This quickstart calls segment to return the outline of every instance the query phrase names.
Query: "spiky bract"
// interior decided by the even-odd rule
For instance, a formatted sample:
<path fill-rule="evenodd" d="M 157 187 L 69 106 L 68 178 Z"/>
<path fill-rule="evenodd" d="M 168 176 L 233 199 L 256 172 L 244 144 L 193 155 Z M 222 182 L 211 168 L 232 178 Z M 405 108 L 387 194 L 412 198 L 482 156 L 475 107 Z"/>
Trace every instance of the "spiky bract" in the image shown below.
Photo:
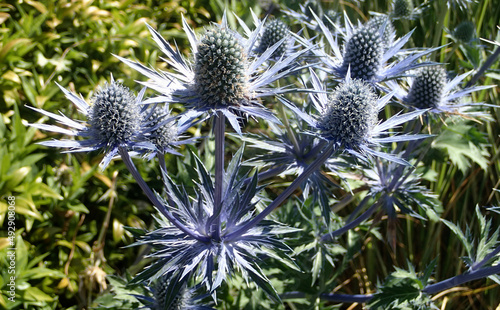
<path fill-rule="evenodd" d="M 308 0 L 304 5 L 304 12 L 306 16 L 310 19 L 314 19 L 314 15 L 311 13 L 314 12 L 317 16 L 322 17 L 323 15 L 323 9 L 321 5 L 319 0 Z"/>
<path fill-rule="evenodd" d="M 138 234 L 138 240 L 134 245 L 150 244 L 155 251 L 149 256 L 157 259 L 154 263 L 135 278 L 133 282 L 153 281 L 167 275 L 173 282 L 186 281 L 191 275 L 205 285 L 211 293 L 236 270 L 241 271 L 246 279 L 252 279 L 268 294 L 275 299 L 280 300 L 276 292 L 258 264 L 263 257 L 273 257 L 289 263 L 293 266 L 285 252 L 290 249 L 275 235 L 298 231 L 271 221 L 263 221 L 241 235 L 234 237 L 229 235 L 250 219 L 258 199 L 257 175 L 246 185 L 246 174 L 242 178 L 238 177 L 238 169 L 241 165 L 243 149 L 239 149 L 229 164 L 223 180 L 225 185 L 220 208 L 220 217 L 215 219 L 220 223 L 218 237 L 212 235 L 215 205 L 214 196 L 214 185 L 209 173 L 199 159 L 194 154 L 198 176 L 196 194 L 190 195 L 183 189 L 177 186 L 168 176 L 164 175 L 169 201 L 163 201 L 182 223 L 197 235 L 204 236 L 209 241 L 196 239 L 168 223 L 167 219 L 158 219 L 161 228 L 144 234 Z"/>
<path fill-rule="evenodd" d="M 442 100 L 444 88 L 447 82 L 446 72 L 442 66 L 428 66 L 419 69 L 415 77 L 412 85 L 407 96 L 406 101 L 413 106 L 420 109 L 437 108 Z"/>
<path fill-rule="evenodd" d="M 272 57 L 278 58 L 282 56 L 286 53 L 287 49 L 286 39 L 289 35 L 289 29 L 287 25 L 283 21 L 279 19 L 272 20 L 265 26 L 264 31 L 260 40 L 260 44 L 258 50 L 262 53 L 270 47 L 284 39 L 286 40 L 276 49 L 272 55 Z"/>
<path fill-rule="evenodd" d="M 360 80 L 352 80 L 339 85 L 330 96 L 327 109 L 321 117 L 319 121 L 322 133 L 327 139 L 336 141 L 341 145 L 349 148 L 353 148 L 365 142 L 369 135 L 372 128 L 377 123 L 377 97 L 372 88 L 372 87 Z"/>
<path fill-rule="evenodd" d="M 350 68 L 352 79 L 362 79 L 368 81 L 372 80 L 376 75 L 381 65 L 382 57 L 384 50 L 384 44 L 377 28 L 369 25 L 364 25 L 356 30 L 347 42 L 344 49 L 343 63 L 342 65 L 343 71 L 347 71 Z"/>
<path fill-rule="evenodd" d="M 329 28 L 327 29 L 333 30 L 335 29 L 334 24 L 339 24 L 342 14 L 333 10 L 330 9 L 325 12 L 322 18 L 323 23 Z"/>
<path fill-rule="evenodd" d="M 246 57 L 242 46 L 231 32 L 226 29 L 216 27 L 207 31 L 198 46 L 198 51 L 195 56 L 195 80 L 194 87 L 199 96 L 207 106 L 214 108 L 222 106 L 237 106 L 242 101 L 246 99 L 246 87 L 247 77 L 245 76 L 246 64 Z"/>

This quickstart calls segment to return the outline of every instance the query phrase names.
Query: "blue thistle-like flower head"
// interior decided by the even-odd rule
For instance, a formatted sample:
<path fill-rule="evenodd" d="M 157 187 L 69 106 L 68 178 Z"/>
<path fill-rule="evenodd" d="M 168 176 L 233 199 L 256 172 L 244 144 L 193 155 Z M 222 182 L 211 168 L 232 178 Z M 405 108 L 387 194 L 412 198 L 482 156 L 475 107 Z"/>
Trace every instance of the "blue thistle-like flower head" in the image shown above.
<path fill-rule="evenodd" d="M 92 104 L 89 109 L 88 115 L 91 135 L 104 144 L 108 151 L 119 145 L 124 145 L 128 143 L 139 130 L 141 126 L 140 119 L 140 106 L 136 103 L 136 99 L 129 89 L 120 84 L 114 82 L 105 86 L 98 90 L 92 99 Z"/>
<path fill-rule="evenodd" d="M 322 134 L 326 139 L 335 141 L 340 145 L 347 148 L 355 148 L 369 139 L 372 129 L 376 124 L 378 120 L 377 115 L 378 114 L 377 97 L 372 87 L 361 80 L 354 79 L 349 82 L 340 84 L 332 93 L 329 97 L 326 109 L 319 119 L 318 124 Z"/>
<path fill-rule="evenodd" d="M 187 109 L 179 121 L 181 126 L 207 113 L 211 116 L 219 112 L 223 113 L 237 133 L 241 134 L 241 130 L 238 120 L 239 115 L 262 118 L 266 120 L 279 123 L 279 120 L 260 104 L 260 97 L 271 96 L 286 92 L 295 91 L 292 87 L 271 88 L 267 85 L 301 68 L 295 64 L 299 56 L 306 53 L 308 48 L 286 56 L 264 70 L 265 64 L 280 46 L 276 44 L 267 49 L 264 53 L 257 55 L 253 52 L 264 24 L 255 16 L 257 27 L 253 32 L 238 18 L 248 37 L 244 37 L 228 28 L 225 14 L 221 24 L 213 25 L 200 40 L 183 17 L 184 29 L 189 40 L 194 57 L 194 64 L 188 61 L 165 41 L 162 36 L 148 25 L 153 38 L 163 52 L 167 57 L 167 61 L 176 72 L 166 72 L 153 70 L 139 63 L 115 56 L 130 66 L 151 79 L 143 84 L 161 93 L 161 95 L 155 98 L 155 102 L 179 103 L 184 104 Z"/>
<path fill-rule="evenodd" d="M 414 8 L 412 0 L 394 0 L 393 4 L 392 15 L 395 18 L 399 18 L 403 19 L 411 17 L 413 13 Z"/>
<path fill-rule="evenodd" d="M 264 28 L 263 33 L 260 39 L 260 43 L 257 49 L 258 53 L 264 53 L 267 49 L 276 44 L 282 40 L 284 40 L 274 52 L 272 55 L 273 58 L 279 58 L 286 55 L 288 48 L 289 28 L 286 23 L 279 19 L 275 19 L 268 22 Z"/>
<path fill-rule="evenodd" d="M 383 30 L 382 37 L 382 41 L 384 53 L 394 44 L 395 36 L 396 31 L 388 15 L 375 15 L 366 22 L 365 27 L 370 28 L 375 32 Z"/>
<path fill-rule="evenodd" d="M 393 91 L 396 97 L 404 102 L 404 103 L 417 109 L 430 109 L 429 112 L 435 114 L 442 113 L 473 116 L 474 117 L 489 118 L 488 112 L 476 111 L 471 111 L 470 107 L 484 105 L 484 103 L 475 103 L 465 99 L 471 93 L 477 91 L 495 87 L 495 85 L 474 86 L 462 88 L 459 84 L 473 72 L 467 72 L 457 76 L 450 81 L 447 74 L 443 66 L 428 66 L 417 69 L 409 79 L 409 90 L 404 89 L 397 83 L 393 81 L 388 81 L 387 84 Z"/>
<path fill-rule="evenodd" d="M 246 76 L 247 59 L 243 47 L 238 41 L 234 34 L 227 29 L 215 27 L 207 31 L 198 45 L 195 56 L 194 81 L 194 89 L 206 106 L 214 109 L 223 106 L 237 106 L 248 101 L 247 86 L 248 79 Z"/>
<path fill-rule="evenodd" d="M 179 130 L 175 123 L 175 118 L 170 115 L 169 111 L 161 108 L 153 108 L 147 115 L 145 120 L 150 128 L 151 128 L 149 137 L 147 138 L 150 142 L 154 144 L 157 150 L 164 152 L 177 142 L 179 138 Z"/>
<path fill-rule="evenodd" d="M 131 149 L 155 149 L 152 145 L 145 140 L 145 127 L 142 122 L 140 105 L 145 89 L 137 97 L 127 88 L 112 79 L 111 83 L 101 87 L 91 99 L 91 106 L 81 97 L 59 86 L 67 98 L 75 104 L 80 112 L 87 116 L 87 123 L 74 121 L 63 115 L 54 114 L 40 109 L 31 108 L 73 129 L 64 129 L 57 126 L 41 124 L 29 124 L 32 126 L 41 129 L 85 138 L 81 141 L 71 140 L 59 140 L 40 142 L 44 146 L 69 148 L 69 152 L 81 152 L 102 149 L 106 154 L 101 163 L 102 169 L 107 166 L 120 147 Z"/>
<path fill-rule="evenodd" d="M 442 66 L 427 66 L 419 69 L 414 79 L 406 100 L 406 102 L 417 108 L 423 109 L 434 108 L 438 107 L 443 97 L 444 86 L 447 84 L 447 77 L 446 72 Z"/>
<path fill-rule="evenodd" d="M 351 77 L 355 79 L 361 79 L 369 81 L 373 79 L 380 70 L 384 46 L 383 38 L 375 27 L 365 25 L 357 29 L 345 45 L 343 59 L 342 70 L 347 72 L 350 67 L 351 73 Z"/>
<path fill-rule="evenodd" d="M 476 31 L 475 29 L 475 25 L 470 21 L 464 21 L 457 25 L 453 32 L 453 37 L 457 40 L 466 43 L 470 42 L 474 39 Z"/>

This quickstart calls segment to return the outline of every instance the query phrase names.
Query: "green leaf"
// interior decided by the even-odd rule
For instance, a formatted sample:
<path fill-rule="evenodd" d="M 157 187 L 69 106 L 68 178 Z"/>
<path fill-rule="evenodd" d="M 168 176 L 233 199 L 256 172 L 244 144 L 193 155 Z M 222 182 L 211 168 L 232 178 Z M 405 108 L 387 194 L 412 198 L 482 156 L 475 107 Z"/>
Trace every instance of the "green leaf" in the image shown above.
<path fill-rule="evenodd" d="M 30 287 L 24 291 L 23 297 L 25 300 L 41 302 L 43 301 L 48 302 L 53 301 L 53 298 L 48 295 L 38 288 L 36 287 Z"/>
<path fill-rule="evenodd" d="M 458 123 L 449 124 L 446 128 L 432 143 L 433 147 L 446 150 L 452 162 L 457 165 L 460 170 L 465 173 L 471 165 L 470 161 L 474 162 L 479 165 L 482 169 L 486 170 L 488 166 L 488 158 L 489 154 L 484 145 L 484 137 L 472 126 L 463 122 L 456 122 Z"/>
<path fill-rule="evenodd" d="M 448 226 L 459 239 L 463 245 L 467 250 L 468 254 L 471 255 L 472 253 L 472 244 L 465 235 L 459 227 L 453 223 L 444 219 L 441 219 L 442 222 Z"/>

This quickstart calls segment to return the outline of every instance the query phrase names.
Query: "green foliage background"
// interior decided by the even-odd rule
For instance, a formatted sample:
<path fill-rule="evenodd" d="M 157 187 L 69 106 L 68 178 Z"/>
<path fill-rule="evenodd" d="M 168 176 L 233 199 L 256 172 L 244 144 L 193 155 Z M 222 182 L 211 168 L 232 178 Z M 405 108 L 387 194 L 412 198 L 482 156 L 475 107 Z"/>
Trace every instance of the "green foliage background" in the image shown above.
<path fill-rule="evenodd" d="M 266 11 L 279 15 L 279 6 L 297 9 L 298 1 L 285 1 L 281 3 L 261 2 L 192 0 L 174 1 L 105 1 L 77 0 L 67 1 L 0 1 L 0 227 L 0 308 L 23 309 L 91 309 L 103 304 L 113 305 L 110 289 L 123 304 L 136 305 L 123 289 L 124 281 L 143 268 L 146 248 L 126 248 L 134 239 L 123 227 L 152 228 L 154 210 L 119 160 L 115 161 L 104 171 L 98 171 L 99 154 L 63 154 L 58 150 L 39 146 L 34 143 L 51 135 L 25 126 L 29 123 L 48 121 L 25 106 L 32 106 L 54 112 L 58 110 L 72 118 L 79 118 L 75 109 L 57 88 L 56 82 L 90 99 L 94 89 L 112 76 L 137 92 L 139 86 L 133 81 L 143 79 L 140 75 L 118 61 L 112 54 L 135 59 L 160 67 L 164 66 L 145 26 L 146 21 L 170 41 L 175 40 L 180 48 L 187 48 L 186 39 L 181 29 L 180 18 L 183 13 L 194 28 L 200 28 L 220 19 L 225 8 L 250 21 L 250 8 L 263 17 Z M 498 206 L 500 181 L 499 128 L 500 110 L 491 108 L 492 121 L 480 123 L 455 119 L 443 126 L 443 133 L 434 139 L 426 157 L 426 185 L 438 195 L 443 207 L 442 217 L 464 230 L 466 225 L 479 232 L 478 224 L 474 224 L 475 206 Z M 398 246 L 393 250 L 382 236 L 392 232 L 385 224 L 367 237 L 358 231 L 350 233 L 344 242 L 352 253 L 338 252 L 350 259 L 339 262 L 338 289 L 347 293 L 368 293 L 376 291 L 377 281 L 384 279 L 398 266 L 405 269 L 408 261 L 421 271 L 437 256 L 434 278 L 444 279 L 463 272 L 466 268 L 459 258 L 467 251 L 446 225 L 438 222 L 424 223 L 402 216 L 396 229 Z M 485 0 L 471 6 L 472 10 L 444 12 L 443 1 L 428 3 L 429 9 L 414 20 L 396 22 L 399 36 L 409 29 L 416 28 L 411 44 L 428 46 L 450 43 L 435 56 L 436 60 L 448 62 L 447 69 L 460 73 L 480 67 L 492 52 L 494 46 L 481 40 L 471 45 L 455 43 L 447 33 L 465 19 L 475 23 L 478 37 L 499 41 L 497 25 L 500 18 L 500 7 L 492 1 Z M 493 309 L 498 306 L 500 286 L 491 280 L 479 280 L 444 293 L 439 299 L 442 309 Z M 8 280 L 6 252 L 8 245 L 5 232 L 7 196 L 16 196 L 17 252 L 16 270 L 17 286 L 16 304 L 8 304 L 6 290 Z M 228 308 L 264 309 L 268 300 L 235 278 L 231 287 L 220 293 Z M 389 1 L 360 1 L 359 5 L 350 2 L 324 1 L 325 8 L 346 10 L 353 20 L 366 20 L 370 11 L 385 12 L 389 10 Z M 312 286 L 309 278 L 293 273 L 287 276 L 271 268 L 269 274 L 276 274 L 276 288 L 280 290 L 280 279 L 289 287 Z M 158 168 L 152 163 L 141 167 L 143 175 L 156 190 L 161 190 Z M 475 100 L 498 105 L 498 87 L 472 95 Z M 500 78 L 498 60 L 478 83 L 485 85 L 497 84 Z M 171 158 L 168 163 L 180 179 L 190 177 L 181 175 L 183 162 L 189 164 L 189 158 Z M 499 227 L 499 216 L 491 212 L 493 227 Z M 300 303 L 287 303 L 288 309 L 301 309 Z M 304 261 L 302 267 L 314 269 Z M 236 22 L 228 13 L 231 24 Z"/>

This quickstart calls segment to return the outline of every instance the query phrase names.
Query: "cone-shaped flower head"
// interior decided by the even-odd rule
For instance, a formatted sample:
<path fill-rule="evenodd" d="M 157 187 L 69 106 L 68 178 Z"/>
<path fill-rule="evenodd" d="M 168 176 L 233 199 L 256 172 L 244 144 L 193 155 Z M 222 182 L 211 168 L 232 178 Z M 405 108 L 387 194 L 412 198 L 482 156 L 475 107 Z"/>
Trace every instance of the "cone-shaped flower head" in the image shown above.
<path fill-rule="evenodd" d="M 222 28 L 214 28 L 207 31 L 205 35 L 199 43 L 197 52 L 195 55 L 195 90 L 206 105 L 212 108 L 229 105 L 234 106 L 247 99 L 246 90 L 247 77 L 245 76 L 246 64 L 246 59 L 243 48 L 233 34 L 226 29 Z"/>
<path fill-rule="evenodd" d="M 83 98 L 65 89 L 60 86 L 66 97 L 76 105 L 79 111 L 87 117 L 87 123 L 74 121 L 63 115 L 58 115 L 39 109 L 33 109 L 56 120 L 60 123 L 71 128 L 70 130 L 53 125 L 37 124 L 29 124 L 32 126 L 41 129 L 85 138 L 81 140 L 60 140 L 46 141 L 39 143 L 44 146 L 70 148 L 69 152 L 81 152 L 102 149 L 106 154 L 101 163 L 101 167 L 105 168 L 121 147 L 129 149 L 154 149 L 153 145 L 147 142 L 145 136 L 145 127 L 142 121 L 140 105 L 145 89 L 137 97 L 126 87 L 116 82 L 112 79 L 110 83 L 99 89 L 91 99 L 92 105 L 88 104 Z"/>
<path fill-rule="evenodd" d="M 153 112 L 148 115 L 146 120 L 152 129 L 148 138 L 149 141 L 155 145 L 157 149 L 163 151 L 167 149 L 173 145 L 178 139 L 178 129 L 175 125 L 173 119 L 167 111 L 163 109 L 157 108 Z"/>
<path fill-rule="evenodd" d="M 380 35 L 379 28 L 368 24 L 367 24 L 358 28 L 347 42 L 345 46 L 342 67 L 343 71 L 347 71 L 350 66 L 351 76 L 354 79 L 372 80 L 376 75 L 381 66 L 382 56 L 384 52 L 384 45 L 382 36 Z"/>
<path fill-rule="evenodd" d="M 282 20 L 278 19 L 274 19 L 267 23 L 264 29 L 264 31 L 260 40 L 260 44 L 257 50 L 261 53 L 265 52 L 268 48 L 279 42 L 284 39 L 286 40 L 276 49 L 271 57 L 278 58 L 286 54 L 287 48 L 287 44 L 286 39 L 289 35 L 289 28 Z"/>
<path fill-rule="evenodd" d="M 394 0 L 393 5 L 393 11 L 392 13 L 393 17 L 398 18 L 407 18 L 411 16 L 413 12 L 414 8 L 412 1 L 413 0 Z"/>
<path fill-rule="evenodd" d="M 427 66 L 419 69 L 416 75 L 407 97 L 407 102 L 413 106 L 420 109 L 437 108 L 442 100 L 444 87 L 447 82 L 447 76 L 443 67 L 439 66 Z"/>
<path fill-rule="evenodd" d="M 390 19 L 387 15 L 377 15 L 368 20 L 364 27 L 372 28 L 372 31 L 376 32 L 383 31 L 382 37 L 382 41 L 384 49 L 384 52 L 394 43 L 396 31 Z"/>
<path fill-rule="evenodd" d="M 372 87 L 360 80 L 351 80 L 350 82 L 340 84 L 329 97 L 327 108 L 325 112 L 319 119 L 319 124 L 323 134 L 327 139 L 336 141 L 341 145 L 348 148 L 353 148 L 365 142 L 369 136 L 372 128 L 376 125 L 378 109 L 377 108 L 377 97 L 372 88 Z"/>
<path fill-rule="evenodd" d="M 114 83 L 107 84 L 96 93 L 92 99 L 92 104 L 88 114 L 91 134 L 104 145 L 107 151 L 121 145 L 127 144 L 133 137 L 140 127 L 140 106 L 136 104 L 134 96 L 129 89 L 120 84 Z"/>
<path fill-rule="evenodd" d="M 474 38 L 475 34 L 475 27 L 473 23 L 469 21 L 465 21 L 458 24 L 453 33 L 453 37 L 458 40 L 464 42 L 469 42 Z"/>

